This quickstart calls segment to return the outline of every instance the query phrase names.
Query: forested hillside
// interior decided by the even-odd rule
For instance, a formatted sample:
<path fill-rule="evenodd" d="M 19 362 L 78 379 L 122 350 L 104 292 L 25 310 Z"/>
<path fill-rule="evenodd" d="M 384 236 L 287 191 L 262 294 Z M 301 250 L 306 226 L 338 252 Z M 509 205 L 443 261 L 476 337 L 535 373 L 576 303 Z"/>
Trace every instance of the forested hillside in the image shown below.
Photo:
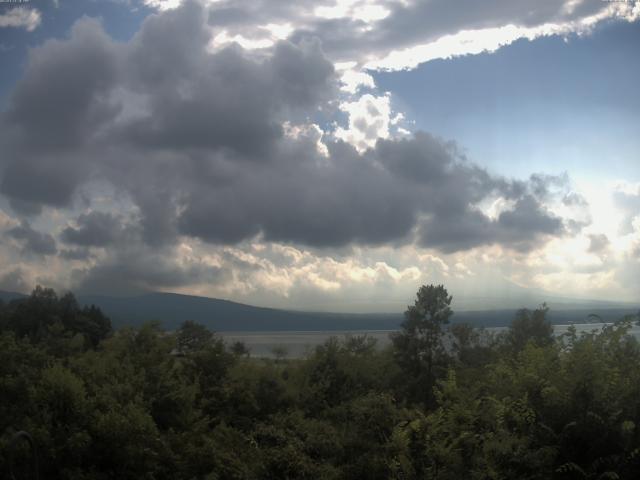
<path fill-rule="evenodd" d="M 640 478 L 640 344 L 626 332 L 638 317 L 628 317 L 597 332 L 579 335 L 574 331 L 554 338 L 545 307 L 519 311 L 506 332 L 494 335 L 461 324 L 451 325 L 451 298 L 442 286 L 421 287 L 389 349 L 378 349 L 369 337 L 333 338 L 301 360 L 251 358 L 242 344 L 229 344 L 199 324 L 186 321 L 176 333 L 165 333 L 155 324 L 116 330 L 98 308 L 80 307 L 71 294 L 59 297 L 51 290 L 37 288 L 29 298 L 0 305 L 0 470 L 6 478 L 31 478 L 37 466 L 43 479 L 555 479 Z M 17 431 L 29 432 L 37 448 L 38 465 L 26 442 L 14 439 Z"/>

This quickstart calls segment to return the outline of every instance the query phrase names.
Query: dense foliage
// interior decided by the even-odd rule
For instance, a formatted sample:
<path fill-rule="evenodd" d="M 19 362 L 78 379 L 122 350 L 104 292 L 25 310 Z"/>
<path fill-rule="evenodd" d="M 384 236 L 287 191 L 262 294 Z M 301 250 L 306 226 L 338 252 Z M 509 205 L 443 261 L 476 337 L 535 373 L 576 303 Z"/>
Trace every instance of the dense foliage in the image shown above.
<path fill-rule="evenodd" d="M 303 359 L 262 359 L 250 357 L 242 344 L 229 345 L 197 323 L 186 322 L 178 332 L 165 332 L 156 324 L 111 331 L 109 321 L 96 307 L 80 307 L 70 293 L 59 298 L 53 291 L 37 288 L 28 299 L 0 306 L 0 469 L 8 478 L 9 454 L 13 451 L 16 477 L 32 466 L 27 449 L 8 445 L 17 430 L 31 433 L 39 450 L 41 479 L 563 479 L 640 478 L 640 344 L 627 332 L 635 318 L 624 319 L 597 332 L 578 335 L 574 329 L 556 339 L 546 319 L 546 306 L 534 311 L 520 310 L 509 330 L 495 336 L 463 324 L 445 328 L 451 315 L 449 296 L 442 286 L 421 287 L 415 305 L 408 308 L 403 330 L 394 336 L 391 347 L 382 350 L 367 336 L 328 340 Z"/>

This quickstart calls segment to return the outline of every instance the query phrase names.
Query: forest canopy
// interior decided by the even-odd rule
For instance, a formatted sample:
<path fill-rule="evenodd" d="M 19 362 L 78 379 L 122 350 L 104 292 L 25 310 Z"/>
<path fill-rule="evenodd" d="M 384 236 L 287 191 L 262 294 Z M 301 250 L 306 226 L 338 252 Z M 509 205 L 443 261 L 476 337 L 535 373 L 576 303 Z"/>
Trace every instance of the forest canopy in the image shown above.
<path fill-rule="evenodd" d="M 509 329 L 497 334 L 463 324 L 449 325 L 451 298 L 443 285 L 422 286 L 389 347 L 381 348 L 367 335 L 330 339 L 301 359 L 251 357 L 244 344 L 230 344 L 198 323 L 186 321 L 178 331 L 168 332 L 152 321 L 141 327 L 112 330 L 109 319 L 96 307 L 80 306 L 71 293 L 59 296 L 51 289 L 36 288 L 28 298 L 0 305 L 0 470 L 5 478 L 32 478 L 35 462 L 26 442 L 14 441 L 17 432 L 26 430 L 36 444 L 40 478 L 55 479 L 550 479 L 640 478 L 640 344 L 628 331 L 639 318 L 631 316 L 593 332 L 578 334 L 574 327 L 557 337 L 546 318 L 548 307 L 517 312 Z"/>

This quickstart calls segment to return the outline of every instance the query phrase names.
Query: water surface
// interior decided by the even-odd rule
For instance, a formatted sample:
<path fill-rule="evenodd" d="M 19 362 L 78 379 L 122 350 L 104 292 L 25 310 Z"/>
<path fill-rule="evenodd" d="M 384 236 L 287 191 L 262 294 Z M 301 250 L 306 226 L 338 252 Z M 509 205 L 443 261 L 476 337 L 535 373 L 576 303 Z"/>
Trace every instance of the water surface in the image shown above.
<path fill-rule="evenodd" d="M 250 350 L 252 356 L 261 357 L 275 357 L 274 348 L 282 349 L 288 358 L 301 358 L 331 337 L 343 338 L 348 335 L 357 336 L 366 335 L 376 340 L 378 347 L 382 348 L 390 344 L 389 335 L 396 330 L 370 330 L 338 331 L 283 331 L 275 332 L 271 331 L 239 332 L 219 332 L 227 342 L 242 341 Z M 584 324 L 574 324 L 578 333 L 595 331 L 600 331 L 602 327 L 611 324 L 599 323 L 588 323 Z M 554 325 L 554 334 L 559 335 L 566 332 L 570 325 Z M 640 339 L 640 326 L 634 325 L 629 333 Z M 497 332 L 504 331 L 508 327 L 491 327 L 484 329 L 489 332 Z"/>

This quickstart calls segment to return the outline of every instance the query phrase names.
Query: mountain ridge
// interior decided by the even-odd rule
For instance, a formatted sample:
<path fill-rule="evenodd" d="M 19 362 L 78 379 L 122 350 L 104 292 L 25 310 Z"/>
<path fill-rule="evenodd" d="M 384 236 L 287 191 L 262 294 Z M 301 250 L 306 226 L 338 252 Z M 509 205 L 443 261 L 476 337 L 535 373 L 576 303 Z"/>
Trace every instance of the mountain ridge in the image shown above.
<path fill-rule="evenodd" d="M 404 317 L 402 313 L 347 313 L 300 311 L 254 306 L 228 300 L 166 292 L 151 292 L 129 297 L 117 297 L 105 295 L 77 295 L 78 300 L 81 305 L 95 304 L 110 318 L 115 328 L 127 326 L 139 326 L 146 322 L 156 320 L 167 330 L 177 329 L 186 320 L 196 321 L 215 331 L 327 331 L 390 330 L 398 329 Z M 589 314 L 596 314 L 604 321 L 614 321 L 626 315 L 638 313 L 639 308 L 634 305 L 622 306 L 614 304 L 602 306 L 595 300 L 593 305 L 569 309 L 551 309 L 548 319 L 554 324 L 589 323 Z M 517 309 L 513 308 L 487 310 L 471 310 L 454 312 L 452 323 L 468 323 L 480 327 L 501 327 L 509 325 Z M 27 297 L 21 293 L 0 291 L 0 299 L 7 301 Z"/>

